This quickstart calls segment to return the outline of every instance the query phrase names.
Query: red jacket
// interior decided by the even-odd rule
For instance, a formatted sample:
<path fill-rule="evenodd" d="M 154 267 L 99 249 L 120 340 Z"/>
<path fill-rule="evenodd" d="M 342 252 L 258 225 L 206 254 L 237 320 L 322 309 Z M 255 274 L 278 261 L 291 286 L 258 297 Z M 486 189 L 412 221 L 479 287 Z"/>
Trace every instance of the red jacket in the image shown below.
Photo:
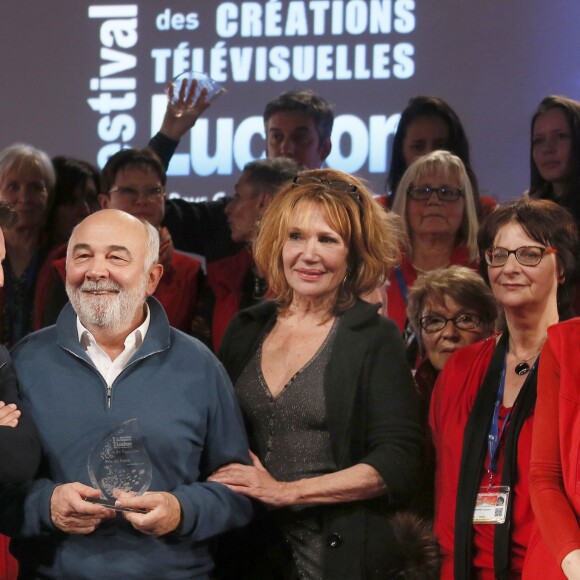
<path fill-rule="evenodd" d="M 457 494 L 464 430 L 477 394 L 488 369 L 496 344 L 496 335 L 459 350 L 448 359 L 435 385 L 430 408 L 430 422 L 436 453 L 435 502 L 435 532 L 438 537 L 443 557 L 441 575 L 442 580 L 453 579 L 454 532 Z M 520 578 L 531 529 L 534 521 L 528 493 L 528 480 L 533 414 L 525 421 L 519 436 L 517 456 L 517 482 L 510 498 L 513 504 L 511 542 L 511 568 L 514 572 L 512 578 Z M 473 560 L 479 580 L 494 580 L 493 565 L 493 549 L 494 525 L 483 524 L 475 526 Z M 500 445 L 498 468 L 500 474 L 503 463 L 504 446 Z M 484 468 L 482 480 L 488 481 Z"/>
<path fill-rule="evenodd" d="M 243 284 L 245 276 L 253 269 L 253 259 L 250 249 L 245 247 L 236 254 L 207 264 L 207 274 L 208 284 L 213 292 L 215 299 L 212 320 L 212 335 L 214 351 L 217 352 L 226 329 L 229 323 L 239 310 L 243 292 Z"/>
<path fill-rule="evenodd" d="M 405 294 L 398 281 L 395 271 L 393 271 L 389 277 L 387 289 L 387 307 L 388 317 L 394 321 L 402 332 L 404 330 L 407 317 L 407 300 Z M 469 262 L 469 254 L 466 246 L 460 245 L 454 249 L 451 258 L 450 265 L 455 265 L 466 266 L 476 268 L 476 264 Z M 400 267 L 408 291 L 417 278 L 418 274 L 413 267 L 409 258 L 405 255 Z"/>
<path fill-rule="evenodd" d="M 580 359 L 579 355 L 580 335 L 580 319 L 576 318 L 551 327 L 548 332 L 548 339 L 542 352 L 539 370 L 536 422 L 534 427 L 530 481 L 530 489 L 533 508 L 540 528 L 534 530 L 526 563 L 526 578 L 546 580 L 565 578 L 560 567 L 562 559 L 571 551 L 580 548 L 580 528 L 578 523 L 580 514 Z"/>

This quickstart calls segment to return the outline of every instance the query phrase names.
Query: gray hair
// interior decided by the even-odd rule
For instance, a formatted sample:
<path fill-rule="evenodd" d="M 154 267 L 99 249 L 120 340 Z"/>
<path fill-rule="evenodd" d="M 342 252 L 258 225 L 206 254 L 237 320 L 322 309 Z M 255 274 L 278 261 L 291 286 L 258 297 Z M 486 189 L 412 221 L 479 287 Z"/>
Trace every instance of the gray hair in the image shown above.
<path fill-rule="evenodd" d="M 2 182 L 7 174 L 12 170 L 19 171 L 35 165 L 41 171 L 45 185 L 49 193 L 53 191 L 56 180 L 55 172 L 51 161 L 48 155 L 44 152 L 30 145 L 24 144 L 13 144 L 0 152 L 0 182 Z"/>
<path fill-rule="evenodd" d="M 140 220 L 146 230 L 147 235 L 146 246 L 145 265 L 144 269 L 146 273 L 151 266 L 157 263 L 159 258 L 160 244 L 160 238 L 158 230 L 146 220 Z"/>
<path fill-rule="evenodd" d="M 254 186 L 256 196 L 262 193 L 265 193 L 274 195 L 281 187 L 285 183 L 292 180 L 304 168 L 291 159 L 283 157 L 279 157 L 271 159 L 260 159 L 247 163 L 243 169 L 242 177 Z"/>
<path fill-rule="evenodd" d="M 482 320 L 484 324 L 493 327 L 498 315 L 498 308 L 494 297 L 490 289 L 479 274 L 470 268 L 462 266 L 450 266 L 429 271 L 419 276 L 409 291 L 407 313 L 409 321 L 420 332 L 419 323 L 426 301 L 430 300 L 445 305 L 445 297 L 449 297 L 462 307 L 472 309 Z"/>
<path fill-rule="evenodd" d="M 406 215 L 406 208 L 408 196 L 408 190 L 417 180 L 427 176 L 439 176 L 444 179 L 453 178 L 458 180 L 459 186 L 464 193 L 465 205 L 464 217 L 459 232 L 459 241 L 464 242 L 467 247 L 470 261 L 475 262 L 479 255 L 477 242 L 478 222 L 476 204 L 472 186 L 463 163 L 460 158 L 447 151 L 438 150 L 417 159 L 408 167 L 400 181 L 393 206 L 393 211 L 402 217 L 404 232 L 407 238 L 407 253 L 412 256 L 411 232 L 409 230 Z"/>
<path fill-rule="evenodd" d="M 139 218 L 135 218 L 144 226 L 147 236 L 145 244 L 145 249 L 144 272 L 147 272 L 151 266 L 157 263 L 159 259 L 160 241 L 159 231 L 147 221 Z M 67 248 L 67 253 L 66 258 L 68 263 L 72 249 L 70 243 L 77 229 L 83 222 L 81 222 L 74 227 L 69 238 L 69 242 Z"/>

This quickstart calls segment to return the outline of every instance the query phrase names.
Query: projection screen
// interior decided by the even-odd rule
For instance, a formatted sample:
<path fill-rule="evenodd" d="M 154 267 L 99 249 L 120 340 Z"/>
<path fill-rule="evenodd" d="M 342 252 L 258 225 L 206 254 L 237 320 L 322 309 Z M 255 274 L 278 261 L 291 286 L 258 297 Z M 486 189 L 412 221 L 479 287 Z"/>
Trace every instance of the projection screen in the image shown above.
<path fill-rule="evenodd" d="M 422 94 L 442 96 L 462 118 L 470 140 L 473 163 L 482 191 L 501 200 L 517 197 L 529 184 L 529 121 L 535 107 L 546 94 L 561 94 L 580 99 L 579 75 L 576 64 L 579 45 L 580 4 L 575 0 L 421 0 L 311 0 L 230 2 L 203 0 L 142 1 L 131 3 L 72 1 L 5 0 L 2 4 L 1 66 L 2 78 L 0 147 L 16 142 L 29 142 L 53 155 L 66 154 L 102 164 L 120 147 L 143 147 L 159 127 L 166 105 L 165 86 L 172 77 L 186 70 L 205 71 L 227 89 L 180 144 L 170 168 L 169 192 L 194 200 L 229 194 L 244 164 L 264 155 L 263 109 L 266 102 L 285 90 L 311 87 L 334 105 L 336 116 L 328 165 L 358 174 L 369 181 L 376 193 L 384 193 L 391 142 L 400 114 L 410 97 Z"/>

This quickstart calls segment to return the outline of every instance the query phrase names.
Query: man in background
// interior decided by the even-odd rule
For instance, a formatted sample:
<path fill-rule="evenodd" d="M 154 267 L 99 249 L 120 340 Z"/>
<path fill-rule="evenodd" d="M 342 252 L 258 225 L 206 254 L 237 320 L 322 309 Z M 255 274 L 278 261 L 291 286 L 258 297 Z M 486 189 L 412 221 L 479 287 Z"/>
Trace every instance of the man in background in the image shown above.
<path fill-rule="evenodd" d="M 331 134 L 334 118 L 333 108 L 324 98 L 309 90 L 287 91 L 266 104 L 263 116 L 266 136 L 266 158 L 289 157 L 305 169 L 315 169 L 321 166 L 331 150 Z M 166 213 L 164 223 L 171 233 L 176 247 L 181 250 L 204 256 L 208 264 L 238 252 L 243 246 L 234 242 L 230 236 L 225 210 L 228 199 L 199 203 L 192 203 L 179 199 L 166 201 Z M 149 147 L 153 149 L 167 166 L 181 138 L 192 128 L 199 117 L 209 106 L 202 95 L 189 113 L 176 115 L 173 106 L 169 103 L 160 131 L 149 141 Z"/>
<path fill-rule="evenodd" d="M 291 159 L 283 157 L 258 160 L 247 163 L 235 187 L 235 194 L 224 210 L 232 241 L 243 246 L 237 253 L 207 263 L 207 278 L 215 300 L 213 309 L 212 326 L 213 348 L 216 353 L 228 324 L 237 312 L 259 302 L 264 296 L 266 289 L 266 282 L 255 270 L 250 245 L 255 233 L 257 223 L 281 186 L 296 176 L 301 168 Z"/>

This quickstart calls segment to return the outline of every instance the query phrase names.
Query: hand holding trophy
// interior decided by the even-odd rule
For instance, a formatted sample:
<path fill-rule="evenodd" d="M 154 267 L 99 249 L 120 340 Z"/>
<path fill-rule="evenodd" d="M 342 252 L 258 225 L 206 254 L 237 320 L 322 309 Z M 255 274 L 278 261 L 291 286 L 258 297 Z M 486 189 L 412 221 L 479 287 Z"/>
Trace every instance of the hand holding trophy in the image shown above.
<path fill-rule="evenodd" d="M 167 85 L 166 90 L 170 104 L 174 110 L 174 115 L 178 117 L 184 114 L 191 113 L 194 109 L 203 107 L 203 111 L 218 97 L 227 91 L 222 85 L 205 74 L 194 71 L 190 71 L 177 76 Z"/>
<path fill-rule="evenodd" d="M 167 107 L 160 132 L 169 138 L 178 141 L 193 127 L 198 119 L 217 97 L 227 91 L 220 84 L 203 73 L 193 71 L 179 74 L 167 85 L 165 91 L 168 97 Z"/>

